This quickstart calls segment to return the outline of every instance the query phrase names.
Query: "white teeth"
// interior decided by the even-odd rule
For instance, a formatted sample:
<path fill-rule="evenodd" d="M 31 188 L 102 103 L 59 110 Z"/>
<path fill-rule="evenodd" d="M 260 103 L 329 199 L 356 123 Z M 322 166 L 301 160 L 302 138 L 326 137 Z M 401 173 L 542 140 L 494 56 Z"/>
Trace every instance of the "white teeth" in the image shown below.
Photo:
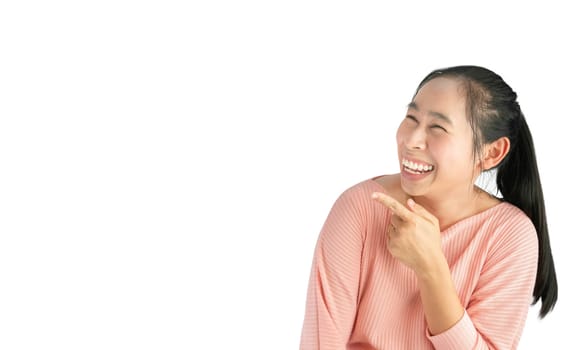
<path fill-rule="evenodd" d="M 418 164 L 414 162 L 404 159 L 402 161 L 402 165 L 409 169 L 414 171 L 425 172 L 431 171 L 434 167 L 432 165 L 428 165 Z"/>

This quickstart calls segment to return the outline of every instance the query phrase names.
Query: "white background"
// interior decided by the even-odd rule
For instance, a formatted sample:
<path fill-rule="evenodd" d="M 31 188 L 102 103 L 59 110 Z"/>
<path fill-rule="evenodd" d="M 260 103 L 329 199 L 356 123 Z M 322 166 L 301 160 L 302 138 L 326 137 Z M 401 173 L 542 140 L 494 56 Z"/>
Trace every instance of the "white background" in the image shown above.
<path fill-rule="evenodd" d="M 508 2 L 466 2 L 302 1 L 93 1 L 5 1 L 0 6 L 0 349 L 296 349 L 299 343 L 310 266 L 318 232 L 334 200 L 346 188 L 369 177 L 397 171 L 394 132 L 419 81 L 432 69 L 460 64 L 481 64 L 499 73 L 515 89 L 534 136 L 549 215 L 551 240 L 559 279 L 559 301 L 554 312 L 539 322 L 536 307 L 531 308 L 520 349 L 563 347 L 576 348 L 574 324 L 577 291 L 574 279 L 574 171 L 576 54 L 574 48 L 575 20 L 569 6 L 551 0 L 540 6 Z"/>

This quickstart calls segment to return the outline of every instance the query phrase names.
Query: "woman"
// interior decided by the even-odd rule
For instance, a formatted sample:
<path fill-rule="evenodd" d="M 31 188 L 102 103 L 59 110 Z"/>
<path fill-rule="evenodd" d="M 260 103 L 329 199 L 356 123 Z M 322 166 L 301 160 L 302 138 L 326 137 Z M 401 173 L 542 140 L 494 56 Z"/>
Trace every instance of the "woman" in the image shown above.
<path fill-rule="evenodd" d="M 494 72 L 478 66 L 460 66 L 433 71 L 421 83 L 396 134 L 400 173 L 371 178 L 347 189 L 334 204 L 322 229 L 317 243 L 309 285 L 305 318 L 300 349 L 513 349 L 517 347 L 531 302 L 541 301 L 540 317 L 544 317 L 554 306 L 557 299 L 557 281 L 549 241 L 543 197 L 531 134 L 516 99 L 516 93 Z M 494 168 L 500 197 L 494 196 L 474 185 L 478 175 Z"/>

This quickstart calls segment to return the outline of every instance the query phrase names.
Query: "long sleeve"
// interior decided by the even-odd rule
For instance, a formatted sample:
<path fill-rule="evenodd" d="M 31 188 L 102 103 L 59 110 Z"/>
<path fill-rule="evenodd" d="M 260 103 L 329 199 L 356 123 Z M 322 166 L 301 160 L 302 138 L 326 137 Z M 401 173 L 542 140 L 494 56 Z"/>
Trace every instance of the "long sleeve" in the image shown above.
<path fill-rule="evenodd" d="M 302 331 L 300 349 L 304 350 L 315 349 L 345 349 L 351 334 L 356 317 L 358 298 L 359 282 L 365 225 L 363 218 L 363 212 L 358 203 L 363 202 L 359 199 L 360 193 L 349 191 L 345 191 L 335 202 L 320 232 L 315 250 L 308 289 L 304 323 Z"/>
<path fill-rule="evenodd" d="M 515 220 L 511 220 L 503 230 L 503 234 L 498 236 L 488 253 L 476 287 L 466 308 L 466 312 L 460 321 L 450 329 L 436 336 L 426 335 L 437 350 L 494 349 L 516 349 L 523 330 L 531 300 L 536 274 L 538 258 L 538 241 L 534 227 L 527 217 L 520 216 Z"/>

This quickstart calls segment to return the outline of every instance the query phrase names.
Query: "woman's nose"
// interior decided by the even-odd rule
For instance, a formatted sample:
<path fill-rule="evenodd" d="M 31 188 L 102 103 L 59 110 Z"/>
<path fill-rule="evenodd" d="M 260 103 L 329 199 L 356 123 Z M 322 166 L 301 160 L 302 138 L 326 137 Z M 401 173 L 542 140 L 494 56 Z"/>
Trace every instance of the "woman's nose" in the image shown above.
<path fill-rule="evenodd" d="M 416 128 L 407 133 L 405 141 L 405 144 L 407 148 L 412 149 L 424 150 L 426 147 L 426 131 L 421 128 Z"/>

